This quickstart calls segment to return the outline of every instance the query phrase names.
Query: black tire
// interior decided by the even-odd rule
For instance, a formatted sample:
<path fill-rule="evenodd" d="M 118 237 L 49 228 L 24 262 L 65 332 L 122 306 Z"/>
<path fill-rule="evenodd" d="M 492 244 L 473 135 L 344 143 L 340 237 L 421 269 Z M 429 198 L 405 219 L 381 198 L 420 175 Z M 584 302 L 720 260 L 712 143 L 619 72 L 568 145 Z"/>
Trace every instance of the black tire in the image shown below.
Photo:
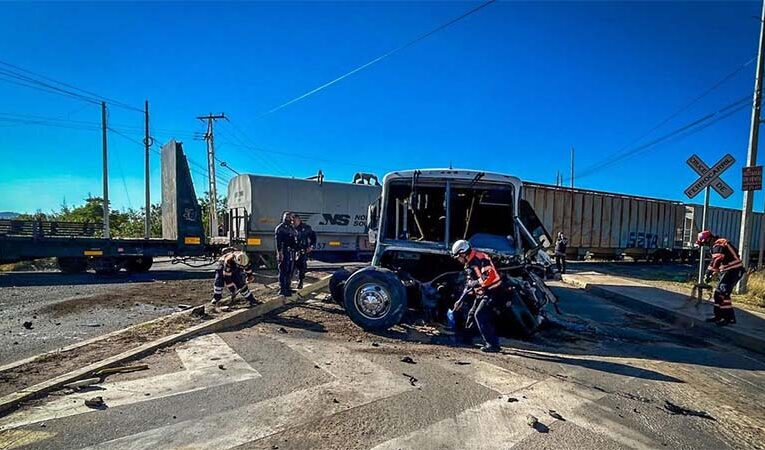
<path fill-rule="evenodd" d="M 128 272 L 135 273 L 140 273 L 149 271 L 153 264 L 153 258 L 149 256 L 142 256 L 129 259 L 126 263 L 125 267 Z"/>
<path fill-rule="evenodd" d="M 525 303 L 516 293 L 513 293 L 510 307 L 508 308 L 504 317 L 511 322 L 507 324 L 506 328 L 512 336 L 522 338 L 529 338 L 536 330 L 538 326 L 538 322 Z"/>
<path fill-rule="evenodd" d="M 353 322 L 366 330 L 375 331 L 384 331 L 394 326 L 400 322 L 407 308 L 407 297 L 406 290 L 398 276 L 389 270 L 375 267 L 367 267 L 356 272 L 346 281 L 344 291 L 344 303 L 346 312 Z M 379 301 L 379 308 L 375 310 L 375 305 L 363 300 L 371 298 Z M 367 310 L 362 312 L 363 305 L 367 305 Z"/>
<path fill-rule="evenodd" d="M 86 271 L 88 266 L 87 258 L 75 257 L 57 257 L 57 264 L 61 272 L 69 274 L 81 273 Z"/>
<path fill-rule="evenodd" d="M 344 290 L 346 281 L 350 278 L 351 272 L 345 269 L 339 269 L 332 274 L 329 283 L 329 290 L 333 301 L 342 307 L 344 307 Z"/>
<path fill-rule="evenodd" d="M 113 258 L 107 257 L 102 258 L 95 258 L 92 263 L 94 270 L 97 275 L 113 275 L 119 272 L 120 268 L 118 265 L 118 261 Z"/>

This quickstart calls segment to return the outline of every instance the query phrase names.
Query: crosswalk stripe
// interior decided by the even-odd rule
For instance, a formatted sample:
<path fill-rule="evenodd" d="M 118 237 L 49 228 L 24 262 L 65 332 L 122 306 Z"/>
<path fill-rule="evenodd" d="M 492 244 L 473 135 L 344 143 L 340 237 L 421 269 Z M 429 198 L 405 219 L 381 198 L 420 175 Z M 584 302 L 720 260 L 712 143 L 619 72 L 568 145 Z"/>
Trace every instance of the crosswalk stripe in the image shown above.
<path fill-rule="evenodd" d="M 81 392 L 63 396 L 47 402 L 43 405 L 18 412 L 0 419 L 0 431 L 39 422 L 96 411 L 84 405 L 84 401 L 95 396 L 101 396 L 109 407 L 121 406 L 200 390 L 215 386 L 254 379 L 262 376 L 244 360 L 221 338 L 216 333 L 196 338 L 179 346 L 176 352 L 186 370 L 150 377 L 132 380 L 100 384 L 101 390 L 94 392 Z M 218 369 L 221 364 L 226 370 Z"/>
<path fill-rule="evenodd" d="M 293 350 L 313 361 L 334 377 L 334 381 L 234 409 L 202 418 L 189 420 L 106 442 L 92 447 L 94 449 L 117 449 L 121 450 L 144 449 L 208 448 L 227 449 L 270 436 L 281 431 L 378 400 L 397 395 L 415 388 L 405 379 L 352 352 L 343 346 L 325 341 L 319 342 L 284 337 L 279 339 Z"/>

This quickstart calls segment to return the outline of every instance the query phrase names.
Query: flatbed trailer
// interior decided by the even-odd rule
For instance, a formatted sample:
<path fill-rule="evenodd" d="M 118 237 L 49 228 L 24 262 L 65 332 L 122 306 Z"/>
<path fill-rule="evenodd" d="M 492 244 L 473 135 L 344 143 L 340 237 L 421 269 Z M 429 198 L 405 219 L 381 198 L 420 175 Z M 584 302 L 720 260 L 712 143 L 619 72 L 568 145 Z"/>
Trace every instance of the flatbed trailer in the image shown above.
<path fill-rule="evenodd" d="M 188 164 L 180 142 L 171 141 L 162 148 L 162 238 L 106 238 L 98 236 L 102 231 L 102 224 L 63 222 L 0 220 L 0 264 L 32 259 L 55 257 L 62 271 L 70 273 L 82 272 L 92 267 L 97 273 L 112 273 L 124 268 L 132 272 L 148 271 L 155 257 L 163 256 L 180 257 L 210 256 L 217 253 L 224 245 L 220 243 L 210 244 L 204 233 L 201 210 L 197 200 Z"/>

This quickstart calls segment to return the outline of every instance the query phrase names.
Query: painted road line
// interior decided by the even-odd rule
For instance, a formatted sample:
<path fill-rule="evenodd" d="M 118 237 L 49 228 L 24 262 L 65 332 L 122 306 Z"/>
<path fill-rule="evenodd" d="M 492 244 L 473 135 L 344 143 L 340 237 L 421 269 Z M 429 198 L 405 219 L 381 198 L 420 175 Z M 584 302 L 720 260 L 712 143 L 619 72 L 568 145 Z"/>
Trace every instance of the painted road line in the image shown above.
<path fill-rule="evenodd" d="M 108 407 L 123 406 L 191 392 L 216 386 L 259 378 L 260 374 L 243 359 L 221 338 L 216 333 L 196 338 L 179 346 L 176 351 L 184 366 L 184 371 L 133 380 L 105 383 L 98 386 L 104 390 L 71 394 L 59 397 L 40 406 L 20 411 L 0 419 L 0 431 L 39 422 L 96 411 L 84 405 L 84 401 L 97 395 L 102 397 Z M 223 365 L 226 370 L 221 370 L 217 365 Z"/>
<path fill-rule="evenodd" d="M 404 377 L 398 376 L 342 346 L 331 342 L 288 338 L 278 338 L 291 349 L 306 357 L 334 377 L 333 381 L 217 414 L 169 425 L 96 445 L 93 449 L 117 449 L 121 450 L 144 449 L 208 448 L 227 449 L 264 438 L 291 428 L 414 389 Z"/>

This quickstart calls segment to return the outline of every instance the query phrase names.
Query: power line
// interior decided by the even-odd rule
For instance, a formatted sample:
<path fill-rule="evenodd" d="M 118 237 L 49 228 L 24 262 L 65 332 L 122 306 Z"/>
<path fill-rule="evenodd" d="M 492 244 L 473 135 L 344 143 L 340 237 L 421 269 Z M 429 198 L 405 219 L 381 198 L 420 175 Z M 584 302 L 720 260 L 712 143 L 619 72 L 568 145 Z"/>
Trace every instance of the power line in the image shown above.
<path fill-rule="evenodd" d="M 617 157 L 595 165 L 576 175 L 580 179 L 583 177 L 591 175 L 622 160 L 629 158 L 645 151 L 657 145 L 673 139 L 680 139 L 696 133 L 720 121 L 749 106 L 751 100 L 749 95 L 723 107 L 712 113 L 707 114 L 691 122 L 647 143 L 624 152 Z"/>
<path fill-rule="evenodd" d="M 0 65 L 11 68 L 7 69 L 0 68 L 0 74 L 9 77 L 35 85 L 48 90 L 50 92 L 66 95 L 85 101 L 93 103 L 106 102 L 112 105 L 143 113 L 143 110 L 112 98 L 105 97 L 99 94 L 78 87 L 29 70 L 7 62 L 0 61 Z M 48 81 L 49 82 L 41 81 L 40 79 Z M 9 81 L 7 78 L 3 81 Z M 21 84 L 17 82 L 14 84 Z"/>
<path fill-rule="evenodd" d="M 331 86 L 356 73 L 381 61 L 409 47 L 414 45 L 475 13 L 496 1 L 497 0 L 489 0 L 453 19 L 419 36 L 414 39 L 367 62 L 336 78 L 279 105 L 259 115 L 255 118 L 262 118 L 310 96 Z"/>

